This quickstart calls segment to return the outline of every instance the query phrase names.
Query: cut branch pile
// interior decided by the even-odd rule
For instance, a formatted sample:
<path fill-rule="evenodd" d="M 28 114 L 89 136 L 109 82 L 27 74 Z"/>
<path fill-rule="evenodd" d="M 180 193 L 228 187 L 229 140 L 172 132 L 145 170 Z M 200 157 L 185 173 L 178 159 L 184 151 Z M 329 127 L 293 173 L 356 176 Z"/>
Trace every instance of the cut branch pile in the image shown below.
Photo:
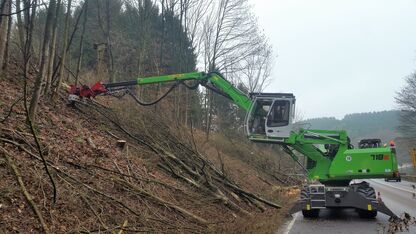
<path fill-rule="evenodd" d="M 156 184 L 177 191 L 182 191 L 162 181 L 142 178 L 131 169 L 126 175 L 114 159 L 116 170 L 99 166 L 95 164 L 91 164 L 75 163 L 65 159 L 61 161 L 68 166 L 59 166 L 47 159 L 47 164 L 52 171 L 55 178 L 59 178 L 61 189 L 61 195 L 67 192 L 73 193 L 73 197 L 79 197 L 79 202 L 83 203 L 96 219 L 100 225 L 97 227 L 102 231 L 109 231 L 122 230 L 136 232 L 146 232 L 174 230 L 186 230 L 194 232 L 207 225 L 208 221 L 194 214 L 186 209 L 174 204 L 159 197 L 143 187 L 142 183 Z M 25 153 L 40 164 L 43 159 L 35 153 L 33 143 L 26 139 L 27 135 L 11 130 L 1 131 L 0 141 L 7 147 L 13 146 Z M 0 147 L 1 154 L 6 160 L 17 180 L 23 194 L 39 221 L 44 232 L 50 233 L 49 229 L 43 216 L 33 198 L 24 185 L 23 178 L 8 151 L 4 148 Z M 144 204 L 149 207 L 148 203 L 158 204 L 162 210 L 166 208 L 176 212 L 196 225 L 178 226 L 174 221 L 165 218 L 154 209 L 155 215 L 150 215 L 144 214 L 140 208 Z M 106 211 L 110 206 L 115 206 L 118 212 L 125 213 L 126 211 L 132 215 L 129 222 L 125 221 L 122 226 L 112 225 L 108 221 L 115 213 Z M 127 197 L 133 196 L 139 198 L 139 204 L 134 205 L 130 203 L 135 199 L 127 199 L 123 196 L 115 195 L 112 190 L 119 189 L 124 190 L 123 194 Z M 88 178 L 96 176 L 100 178 L 100 184 Z M 85 226 L 75 231 L 94 231 Z M 61 205 L 67 201 L 61 201 Z M 124 215 L 118 215 L 120 218 Z M 72 208 L 77 206 L 69 206 Z M 152 227 L 155 229 L 148 229 Z"/>
<path fill-rule="evenodd" d="M 62 233 L 67 232 L 192 232 L 199 233 L 214 225 L 232 220 L 239 216 L 251 216 L 255 210 L 264 211 L 269 207 L 280 209 L 279 205 L 243 188 L 226 175 L 223 168 L 219 169 L 197 149 L 193 131 L 175 125 L 169 126 L 166 122 L 144 114 L 127 113 L 135 117 L 118 116 L 123 112 L 116 112 L 101 105 L 77 103 L 72 117 L 67 119 L 62 115 L 57 116 L 47 109 L 39 118 L 42 123 L 52 122 L 49 128 L 45 126 L 38 133 L 43 156 L 53 179 L 56 183 L 57 199 L 55 204 L 49 199 L 54 191 L 43 168 L 43 160 L 39 152 L 37 144 L 24 121 L 19 122 L 14 119 L 13 125 L 0 127 L 0 158 L 5 158 L 7 167 L 0 167 L 4 175 L 3 182 L 8 181 L 7 187 L 17 184 L 21 189 L 21 201 L 26 200 L 27 205 L 17 205 L 15 197 L 3 204 L 1 200 L 3 214 L 14 212 L 13 207 L 27 207 L 27 214 L 33 216 L 36 227 L 40 232 Z M 104 126 L 100 137 L 88 132 L 100 123 Z M 150 159 L 155 170 L 150 173 L 140 157 Z M 12 227 L 21 224 L 17 218 L 4 227 L 6 231 L 16 231 Z M 116 139 L 115 148 L 108 144 L 108 136 Z M 80 120 L 76 122 L 70 122 L 77 114 Z M 85 125 L 76 130 L 77 124 Z M 161 173 L 156 176 L 151 173 Z M 15 177 L 15 182 L 9 183 Z"/>
<path fill-rule="evenodd" d="M 204 156 L 197 149 L 193 135 L 192 129 L 190 135 L 180 134 L 189 130 L 175 126 L 169 126 L 166 121 L 162 121 L 152 116 L 146 116 L 146 114 L 136 115 L 131 115 L 126 119 L 121 120 L 109 109 L 101 106 L 82 103 L 78 108 L 85 112 L 93 109 L 103 117 L 111 122 L 118 131 L 123 133 L 132 141 L 149 149 L 160 157 L 161 161 L 158 165 L 166 172 L 175 177 L 180 179 L 208 195 L 215 201 L 221 202 L 232 211 L 249 216 L 249 212 L 235 202 L 243 200 L 250 206 L 254 206 L 261 210 L 265 210 L 264 205 L 276 208 L 281 208 L 281 206 L 271 201 L 269 201 L 242 188 L 228 178 L 223 172 L 219 170 Z M 127 130 L 121 123 L 123 121 L 128 126 L 137 126 L 131 130 Z"/>

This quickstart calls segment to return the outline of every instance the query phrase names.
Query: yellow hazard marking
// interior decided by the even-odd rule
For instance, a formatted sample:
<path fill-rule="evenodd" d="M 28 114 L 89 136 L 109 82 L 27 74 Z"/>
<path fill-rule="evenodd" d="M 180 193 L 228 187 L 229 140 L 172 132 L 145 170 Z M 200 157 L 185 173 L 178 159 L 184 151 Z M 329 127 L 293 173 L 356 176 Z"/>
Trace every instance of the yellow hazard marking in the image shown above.
<path fill-rule="evenodd" d="M 372 205 L 370 204 L 369 203 L 367 207 L 370 212 L 372 209 Z"/>
<path fill-rule="evenodd" d="M 311 208 L 310 204 L 307 204 L 306 208 L 307 210 L 311 210 Z"/>
<path fill-rule="evenodd" d="M 412 159 L 414 168 L 416 168 L 416 148 L 413 148 L 412 153 Z"/>

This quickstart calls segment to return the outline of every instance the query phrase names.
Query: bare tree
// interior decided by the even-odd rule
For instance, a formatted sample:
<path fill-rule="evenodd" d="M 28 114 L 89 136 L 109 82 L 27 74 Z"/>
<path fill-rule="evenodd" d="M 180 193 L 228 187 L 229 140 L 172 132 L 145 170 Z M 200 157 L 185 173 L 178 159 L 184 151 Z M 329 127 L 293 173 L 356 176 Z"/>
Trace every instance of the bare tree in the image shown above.
<path fill-rule="evenodd" d="M 212 9 L 213 5 L 213 0 L 185 0 L 185 6 L 184 10 L 185 12 L 185 16 L 184 27 L 195 52 L 197 55 L 201 54 L 201 45 L 202 45 L 201 41 L 203 37 L 203 27 L 201 27 L 203 24 L 204 18 L 209 14 Z"/>
<path fill-rule="evenodd" d="M 16 0 L 16 11 L 18 12 L 17 15 L 17 27 L 19 38 L 20 46 L 21 50 L 23 50 L 25 38 L 24 37 L 24 28 L 22 19 L 21 4 L 21 0 Z"/>
<path fill-rule="evenodd" d="M 0 67 L 0 70 L 7 71 L 8 64 L 9 60 L 9 50 L 11 42 L 10 37 L 11 39 L 12 23 L 13 21 L 11 16 L 12 12 L 12 5 L 11 0 L 10 0 L 10 4 L 9 2 L 7 12 L 9 15 L 7 22 L 7 29 L 6 42 L 4 52 L 4 56 L 2 68 Z M 1 63 L 0 65 L 1 66 Z"/>
<path fill-rule="evenodd" d="M 106 38 L 106 46 L 107 66 L 109 78 L 110 83 L 114 82 L 114 62 L 112 49 L 111 30 L 111 22 L 112 24 L 110 5 L 110 0 L 106 0 L 105 3 L 105 16 L 102 20 L 100 2 L 101 1 L 97 0 L 98 22 L 101 29 Z M 105 22 L 105 29 L 104 27 L 102 21 L 104 20 Z"/>
<path fill-rule="evenodd" d="M 5 57 L 5 53 L 7 41 L 7 35 L 9 23 L 9 20 L 11 20 L 10 14 L 11 4 L 11 0 L 3 0 L 0 5 L 1 6 L 0 13 L 3 16 L 0 16 L 0 73 L 2 70 Z"/>
<path fill-rule="evenodd" d="M 237 63 L 253 53 L 257 50 L 258 43 L 257 39 L 258 29 L 256 20 L 250 11 L 250 7 L 248 4 L 248 0 L 219 0 L 213 3 L 213 10 L 208 14 L 203 24 L 203 32 L 204 55 L 206 63 L 206 70 L 210 71 L 217 70 L 221 71 L 225 69 L 226 63 L 228 66 L 232 65 L 225 60 L 233 61 L 233 63 Z"/>
<path fill-rule="evenodd" d="M 87 20 L 88 18 L 88 0 L 85 0 L 84 6 L 83 6 L 85 9 L 83 13 L 84 15 L 84 19 L 83 19 L 81 36 L 80 40 L 79 51 L 79 55 L 77 65 L 75 81 L 75 85 L 78 85 L 79 75 L 81 68 L 82 59 L 83 55 L 84 42 L 84 38 Z"/>
<path fill-rule="evenodd" d="M 71 6 L 72 0 L 68 0 L 67 7 L 67 9 L 65 19 L 64 34 L 63 39 L 64 41 L 62 49 L 61 62 L 60 61 L 61 64 L 59 68 L 59 71 L 58 78 L 54 93 L 53 92 L 52 96 L 55 96 L 58 92 L 60 88 L 63 78 L 64 74 L 64 70 L 66 62 L 67 56 L 67 52 L 68 52 L 67 48 L 68 44 L 69 24 L 69 20 L 71 13 Z"/>
<path fill-rule="evenodd" d="M 416 137 L 416 71 L 406 78 L 406 83 L 404 87 L 403 87 L 401 91 L 397 92 L 395 99 L 397 104 L 398 104 L 401 111 L 400 122 L 398 129 L 403 135 L 411 137 Z"/>
<path fill-rule="evenodd" d="M 49 94 L 51 90 L 51 84 L 53 79 L 54 69 L 55 60 L 56 56 L 57 36 L 57 29 L 58 25 L 59 13 L 61 6 L 61 0 L 58 0 L 56 6 L 55 13 L 53 21 L 54 22 L 53 24 L 51 37 L 51 41 L 49 45 L 49 61 L 47 70 L 47 74 L 45 88 L 44 94 Z"/>
<path fill-rule="evenodd" d="M 43 42 L 41 53 L 40 69 L 36 77 L 36 79 L 33 94 L 30 105 L 29 111 L 30 119 L 35 120 L 36 112 L 42 88 L 42 83 L 47 74 L 48 70 L 49 58 L 49 49 L 51 38 L 51 33 L 55 11 L 56 5 L 56 0 L 51 0 L 49 3 L 46 21 L 45 26 Z"/>
<path fill-rule="evenodd" d="M 257 52 L 250 55 L 245 58 L 233 67 L 231 67 L 231 76 L 234 82 L 243 83 L 247 89 L 249 93 L 256 92 L 261 92 L 270 84 L 271 78 L 271 71 L 274 64 L 274 60 L 272 48 L 265 39 L 263 42 L 258 42 L 262 45 Z"/>
<path fill-rule="evenodd" d="M 212 5 L 212 9 L 205 13 L 206 16 L 203 21 L 201 35 L 201 53 L 199 58 L 204 64 L 206 71 L 223 71 L 227 70 L 227 73 L 234 73 L 233 68 L 235 68 L 244 61 L 249 62 L 250 57 L 258 53 L 263 42 L 260 35 L 255 17 L 252 14 L 247 0 L 215 0 Z M 205 100 L 207 108 L 205 121 L 206 123 L 206 137 L 208 138 L 213 115 L 213 100 L 211 91 L 206 91 Z"/>

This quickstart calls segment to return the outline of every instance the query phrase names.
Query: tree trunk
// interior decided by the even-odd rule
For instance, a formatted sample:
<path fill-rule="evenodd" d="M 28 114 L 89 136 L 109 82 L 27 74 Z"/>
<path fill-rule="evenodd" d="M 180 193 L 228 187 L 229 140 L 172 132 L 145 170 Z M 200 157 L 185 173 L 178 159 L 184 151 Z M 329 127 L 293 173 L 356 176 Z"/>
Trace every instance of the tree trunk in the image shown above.
<path fill-rule="evenodd" d="M 112 50 L 112 44 L 110 35 L 111 27 L 111 17 L 110 4 L 110 0 L 107 0 L 106 3 L 106 13 L 107 19 L 106 17 L 107 27 L 107 49 L 108 63 L 109 75 L 109 79 L 110 83 L 113 83 L 114 81 L 114 64 Z"/>
<path fill-rule="evenodd" d="M 64 38 L 63 36 L 64 41 L 62 49 L 61 64 L 60 63 L 58 78 L 55 90 L 52 95 L 52 98 L 58 93 L 64 76 L 64 70 L 66 62 L 67 52 L 68 39 L 69 27 L 69 20 L 71 8 L 71 4 L 72 0 L 68 0 L 67 10 L 66 14 L 64 32 Z"/>
<path fill-rule="evenodd" d="M 79 55 L 77 65 L 75 81 L 75 85 L 78 85 L 79 75 L 81 68 L 83 53 L 83 47 L 85 30 L 86 26 L 88 10 L 88 0 L 85 0 L 84 6 L 85 8 L 84 13 L 84 17 L 83 21 L 82 30 L 80 41 L 79 50 Z"/>
<path fill-rule="evenodd" d="M 30 105 L 29 112 L 30 120 L 34 121 L 35 119 L 37 108 L 42 88 L 42 84 L 43 80 L 47 73 L 47 69 L 49 62 L 49 49 L 51 34 L 51 30 L 54 17 L 56 4 L 56 0 L 50 0 L 47 15 L 45 26 L 43 44 L 42 43 L 40 68 L 36 78 L 35 83 L 34 90 Z"/>
<path fill-rule="evenodd" d="M 206 138 L 207 142 L 209 140 L 209 136 L 211 127 L 212 120 L 213 102 L 213 92 L 211 90 L 207 90 L 207 92 L 208 98 L 207 96 L 208 102 L 207 108 L 206 125 Z"/>
<path fill-rule="evenodd" d="M 0 16 L 0 63 L 0 73 L 2 73 L 2 69 L 4 61 L 4 57 L 6 46 L 7 39 L 8 23 L 10 16 Z M 3 14 L 8 14 L 9 6 L 11 4 L 10 0 L 3 0 L 2 5 L 2 7 L 0 13 Z"/>
<path fill-rule="evenodd" d="M 19 37 L 20 47 L 23 50 L 25 40 L 24 35 L 24 28 L 22 19 L 21 6 L 21 0 L 16 0 L 16 11 L 18 12 L 17 15 L 17 28 Z"/>
<path fill-rule="evenodd" d="M 45 90 L 44 92 L 46 95 L 50 93 L 51 89 L 51 85 L 53 77 L 54 71 L 54 67 L 55 59 L 56 55 L 57 33 L 56 34 L 59 18 L 59 11 L 61 7 L 61 0 L 58 0 L 56 5 L 54 22 L 52 30 L 51 41 L 49 48 L 49 59 L 46 82 L 45 86 Z"/>
<path fill-rule="evenodd" d="M 5 9 L 5 5 L 7 1 L 8 0 L 1 0 L 0 3 L 0 13 L 3 14 L 3 12 L 6 8 Z M 1 15 L 0 18 L 0 26 L 2 22 L 3 21 L 3 17 Z"/>
<path fill-rule="evenodd" d="M 11 16 L 9 16 L 7 22 L 8 20 L 7 27 L 7 32 L 5 50 L 4 54 L 3 71 L 7 71 L 8 64 L 9 60 L 9 51 L 10 45 L 11 39 L 10 41 L 11 35 L 12 24 L 12 20 Z M 10 4 L 8 6 L 8 11 L 7 9 L 8 14 L 11 14 L 12 12 L 12 6 L 11 1 Z"/>

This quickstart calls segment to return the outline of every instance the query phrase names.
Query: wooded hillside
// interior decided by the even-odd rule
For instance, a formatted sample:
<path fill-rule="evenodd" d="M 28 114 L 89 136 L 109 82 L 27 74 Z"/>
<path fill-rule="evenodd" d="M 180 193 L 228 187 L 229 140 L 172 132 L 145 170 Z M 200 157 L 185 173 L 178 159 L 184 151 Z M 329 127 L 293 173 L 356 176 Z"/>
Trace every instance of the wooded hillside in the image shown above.
<path fill-rule="evenodd" d="M 369 138 L 377 138 L 381 139 L 383 143 L 387 143 L 394 139 L 397 145 L 397 157 L 400 164 L 411 163 L 410 151 L 416 146 L 416 141 L 413 137 L 407 136 L 403 136 L 402 131 L 400 128 L 401 118 L 401 111 L 391 110 L 393 111 L 388 111 L 361 113 L 347 114 L 343 119 L 339 120 L 333 117 L 315 118 L 304 121 L 305 125 L 313 129 L 342 129 L 347 131 L 351 140 L 353 145 L 357 146 L 358 140 Z"/>
<path fill-rule="evenodd" d="M 357 113 L 345 115 L 343 119 L 339 120 L 333 117 L 329 117 L 309 119 L 303 122 L 310 124 L 310 128 L 315 129 L 342 129 L 347 131 L 352 141 L 352 144 L 357 145 L 359 140 L 367 138 L 379 138 L 384 142 L 388 142 L 393 139 L 397 138 L 400 134 L 397 128 L 399 124 L 400 111 L 393 111 L 387 111 L 363 113 Z"/>
<path fill-rule="evenodd" d="M 94 0 L 76 1 L 51 0 L 44 4 L 40 1 L 22 0 L 2 0 L 1 30 L 8 33 L 0 33 L 0 60 L 2 73 L 7 75 L 8 62 L 13 61 L 19 63 L 22 79 L 27 79 L 30 72 L 36 72 L 36 78 L 33 89 L 28 94 L 30 98 L 29 113 L 31 118 L 35 119 L 39 100 L 54 98 L 61 88 L 62 84 L 89 84 L 97 81 L 110 82 L 134 79 L 138 77 L 189 72 L 198 69 L 206 72 L 221 71 L 229 81 L 247 92 L 256 92 L 264 89 L 270 81 L 270 71 L 273 64 L 273 53 L 267 39 L 259 28 L 247 0 L 182 0 L 178 1 L 162 0 L 111 0 L 98 1 Z M 211 130 L 238 130 L 242 123 L 241 114 L 233 104 L 207 90 L 190 91 L 183 87 L 178 87 L 170 97 L 174 107 L 169 113 L 179 123 L 188 125 L 192 122 L 194 126 L 205 129 L 207 139 Z M 152 100 L 164 93 L 167 85 L 156 85 L 135 90 L 139 97 L 145 100 Z"/>
<path fill-rule="evenodd" d="M 281 217 L 298 192 L 296 186 L 300 180 L 294 173 L 298 168 L 277 146 L 259 147 L 241 137 L 243 116 L 236 106 L 224 98 L 204 89 L 189 90 L 190 82 L 183 86 L 157 85 L 130 88 L 132 93 L 143 102 L 152 102 L 172 90 L 170 94 L 156 105 L 144 107 L 129 99 L 116 96 L 107 96 L 68 105 L 67 89 L 69 84 L 84 85 L 100 81 L 110 83 L 154 75 L 180 73 L 198 70 L 222 72 L 230 82 L 245 92 L 261 91 L 268 85 L 273 59 L 272 48 L 259 28 L 247 0 L 158 0 L 73 0 L 0 0 L 0 112 L 1 127 L 0 136 L 0 230 L 10 233 L 80 233 L 101 232 L 110 233 L 157 232 L 275 232 Z"/>

